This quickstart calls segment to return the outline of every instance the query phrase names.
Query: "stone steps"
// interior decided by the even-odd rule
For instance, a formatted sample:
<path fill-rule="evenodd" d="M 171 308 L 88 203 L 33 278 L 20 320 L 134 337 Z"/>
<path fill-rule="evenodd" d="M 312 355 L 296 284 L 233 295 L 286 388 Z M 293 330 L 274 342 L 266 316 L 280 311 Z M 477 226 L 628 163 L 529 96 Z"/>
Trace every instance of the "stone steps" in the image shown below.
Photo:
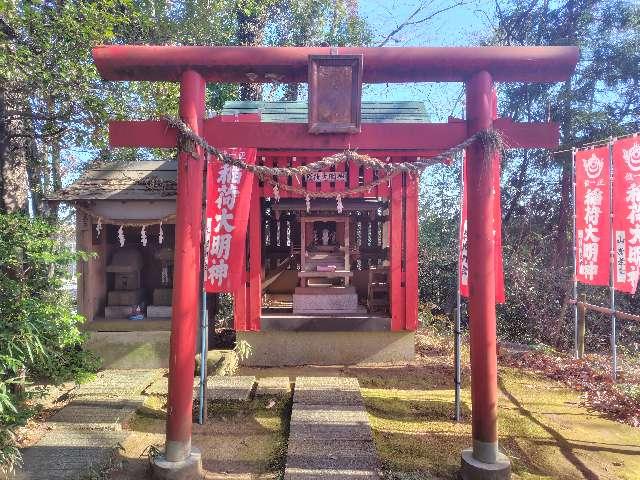
<path fill-rule="evenodd" d="M 99 373 L 94 380 L 78 387 L 70 393 L 70 402 L 47 421 L 49 431 L 34 445 L 23 451 L 23 468 L 14 475 L 17 480 L 61 480 L 71 478 L 88 478 L 87 472 L 100 470 L 114 454 L 117 447 L 129 434 L 121 427 L 132 418 L 136 410 L 144 403 L 143 391 L 163 373 L 159 370 L 108 370 Z"/>
<path fill-rule="evenodd" d="M 295 384 L 285 475 L 285 480 L 317 480 L 322 479 L 343 480 L 380 479 L 380 470 L 371 430 L 357 380 L 353 378 L 327 377 L 297 377 Z"/>

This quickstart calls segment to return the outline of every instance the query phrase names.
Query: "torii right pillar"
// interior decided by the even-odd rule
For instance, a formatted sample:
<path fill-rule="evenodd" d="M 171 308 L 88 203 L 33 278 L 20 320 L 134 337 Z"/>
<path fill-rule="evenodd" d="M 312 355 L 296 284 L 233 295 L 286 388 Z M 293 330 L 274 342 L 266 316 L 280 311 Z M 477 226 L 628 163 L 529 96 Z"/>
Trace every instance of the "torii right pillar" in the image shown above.
<path fill-rule="evenodd" d="M 497 348 L 495 302 L 494 221 L 494 196 L 501 193 L 493 191 L 493 183 L 495 162 L 485 154 L 484 147 L 476 141 L 466 151 L 468 219 L 467 223 L 469 283 L 472 425 L 473 447 L 462 451 L 461 474 L 463 480 L 497 480 L 510 478 L 511 467 L 508 457 L 498 451 L 497 420 Z M 479 71 L 466 81 L 467 132 L 469 136 L 492 127 L 493 119 L 492 102 L 493 79 L 488 71 Z"/>

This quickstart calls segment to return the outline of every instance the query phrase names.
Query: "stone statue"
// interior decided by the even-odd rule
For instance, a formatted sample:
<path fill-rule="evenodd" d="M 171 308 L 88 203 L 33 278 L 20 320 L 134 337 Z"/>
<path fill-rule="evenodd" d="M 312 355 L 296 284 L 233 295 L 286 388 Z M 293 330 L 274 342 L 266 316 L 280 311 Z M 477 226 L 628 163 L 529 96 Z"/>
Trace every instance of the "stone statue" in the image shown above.
<path fill-rule="evenodd" d="M 321 235 L 322 244 L 323 246 L 327 246 L 329 245 L 330 237 L 330 233 L 328 229 L 326 228 L 322 230 L 322 237 Z"/>

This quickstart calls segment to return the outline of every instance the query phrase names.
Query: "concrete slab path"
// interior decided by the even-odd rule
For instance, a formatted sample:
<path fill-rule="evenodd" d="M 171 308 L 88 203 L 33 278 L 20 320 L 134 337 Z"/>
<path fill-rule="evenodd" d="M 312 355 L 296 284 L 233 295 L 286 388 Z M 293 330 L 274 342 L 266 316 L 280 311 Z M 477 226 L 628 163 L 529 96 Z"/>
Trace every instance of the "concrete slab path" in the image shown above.
<path fill-rule="evenodd" d="M 285 474 L 285 480 L 317 480 L 321 479 L 342 480 L 376 480 L 381 478 L 379 465 L 367 414 L 364 408 L 357 378 L 325 377 L 297 377 L 295 384 Z"/>
<path fill-rule="evenodd" d="M 129 434 L 121 428 L 131 418 L 144 401 L 143 390 L 162 375 L 162 370 L 106 370 L 99 373 L 94 380 L 78 387 L 70 392 L 71 401 L 47 421 L 48 432 L 34 445 L 23 451 L 23 468 L 15 474 L 15 478 L 21 480 L 60 480 L 81 478 L 93 469 L 98 469 L 108 463 L 119 443 Z"/>
<path fill-rule="evenodd" d="M 207 398 L 210 402 L 219 400 L 226 401 L 249 401 L 256 382 L 255 376 L 216 376 L 212 375 L 207 378 Z M 145 394 L 159 396 L 168 396 L 168 377 L 161 377 L 155 381 L 145 389 Z M 194 377 L 194 399 L 198 398 L 200 381 L 199 377 Z"/>

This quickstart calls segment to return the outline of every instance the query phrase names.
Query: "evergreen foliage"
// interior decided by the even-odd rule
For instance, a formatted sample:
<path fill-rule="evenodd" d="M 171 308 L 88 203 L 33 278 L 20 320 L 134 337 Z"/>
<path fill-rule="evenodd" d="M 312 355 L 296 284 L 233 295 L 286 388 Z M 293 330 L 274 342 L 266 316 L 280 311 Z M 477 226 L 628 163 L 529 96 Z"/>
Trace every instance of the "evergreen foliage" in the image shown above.
<path fill-rule="evenodd" d="M 0 331 L 0 452 L 10 461 L 11 452 L 15 453 L 11 431 L 14 427 L 24 423 L 33 412 L 24 404 L 30 395 L 25 389 L 27 382 L 44 378 L 57 382 L 68 380 L 81 380 L 98 368 L 97 358 L 81 348 L 84 336 L 78 328 L 83 318 L 75 313 L 71 297 L 64 287 L 66 281 L 70 280 L 70 265 L 78 260 L 87 260 L 86 254 L 72 251 L 56 237 L 57 225 L 42 219 L 32 219 L 20 214 L 0 214 Z M 4 465 L 0 457 L 0 468 Z"/>

